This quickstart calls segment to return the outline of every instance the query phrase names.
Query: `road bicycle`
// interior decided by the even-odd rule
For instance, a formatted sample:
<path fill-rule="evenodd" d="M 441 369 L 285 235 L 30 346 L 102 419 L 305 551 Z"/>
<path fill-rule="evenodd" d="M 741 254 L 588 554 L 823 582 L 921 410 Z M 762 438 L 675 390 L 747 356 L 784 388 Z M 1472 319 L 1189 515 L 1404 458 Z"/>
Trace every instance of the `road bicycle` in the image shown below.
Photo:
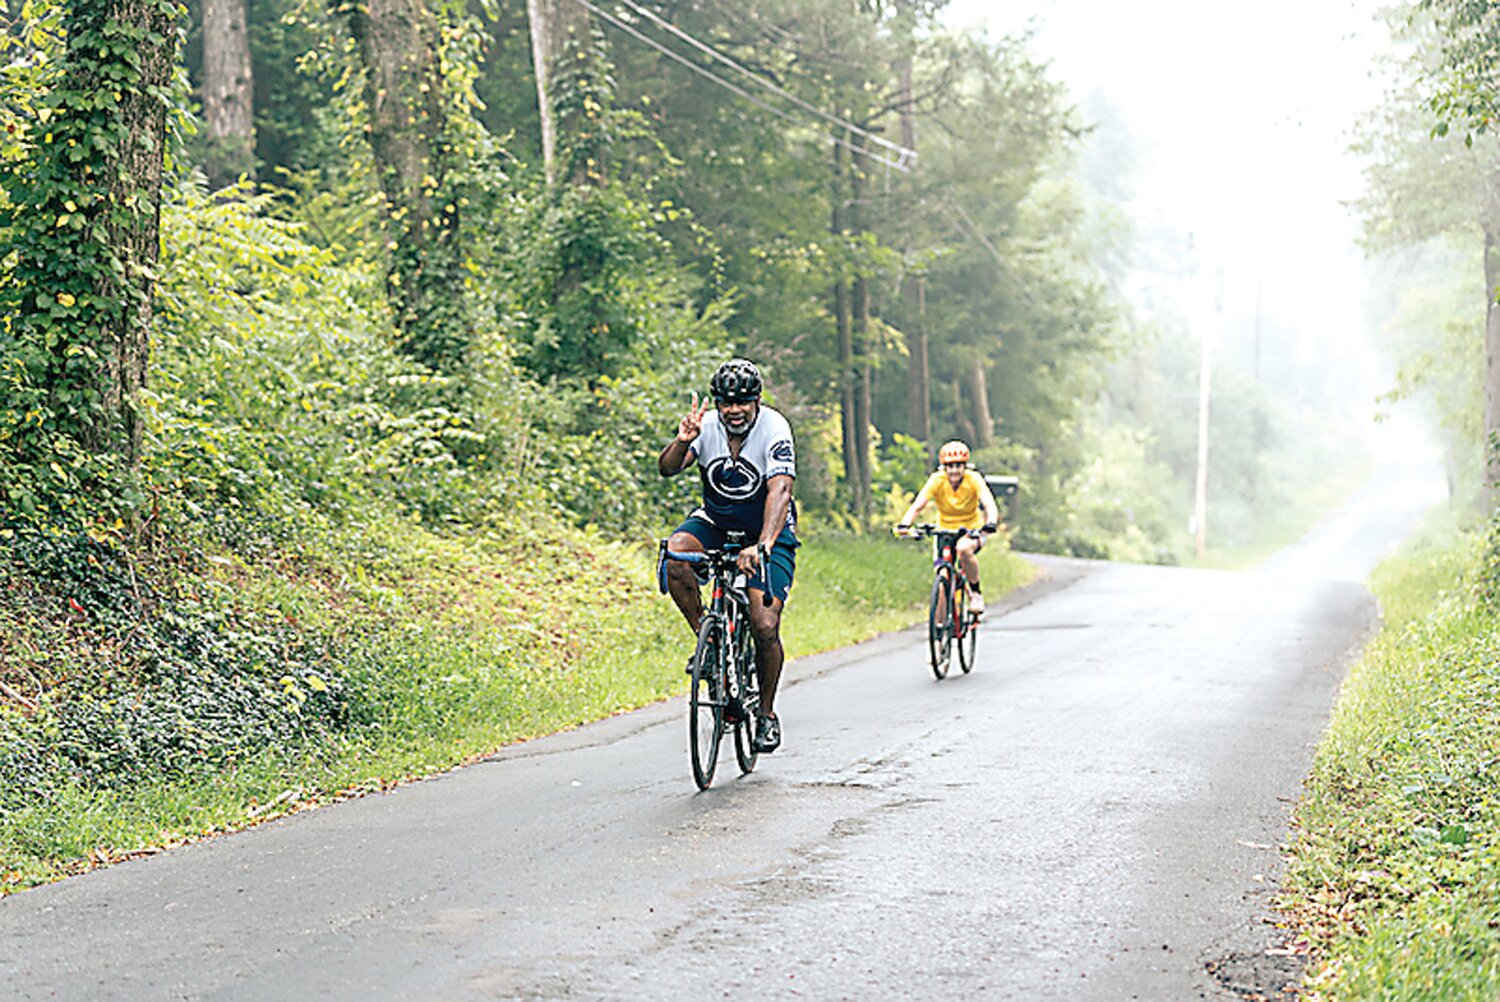
<path fill-rule="evenodd" d="M 934 541 L 934 578 L 929 606 L 928 643 L 932 669 L 936 678 L 942 680 L 947 676 L 953 649 L 956 645 L 961 669 L 967 675 L 973 668 L 977 643 L 978 617 L 969 610 L 969 584 L 956 559 L 956 543 L 964 535 L 978 538 L 983 534 L 978 530 L 968 529 L 944 530 L 930 524 L 917 524 L 904 533 L 913 538 L 933 537 Z"/>
<path fill-rule="evenodd" d="M 742 774 L 752 772 L 758 757 L 753 741 L 760 703 L 759 683 L 750 626 L 747 576 L 736 566 L 736 557 L 744 545 L 743 534 L 728 533 L 723 549 L 694 552 L 669 550 L 666 539 L 661 542 L 658 572 L 660 589 L 666 593 L 666 561 L 677 561 L 694 565 L 700 579 L 710 584 L 710 599 L 701 622 L 691 668 L 691 684 L 689 694 L 689 731 L 692 772 L 699 790 L 707 789 L 712 781 L 725 728 L 732 725 L 736 759 Z M 762 553 L 762 568 L 766 567 L 766 553 Z"/>

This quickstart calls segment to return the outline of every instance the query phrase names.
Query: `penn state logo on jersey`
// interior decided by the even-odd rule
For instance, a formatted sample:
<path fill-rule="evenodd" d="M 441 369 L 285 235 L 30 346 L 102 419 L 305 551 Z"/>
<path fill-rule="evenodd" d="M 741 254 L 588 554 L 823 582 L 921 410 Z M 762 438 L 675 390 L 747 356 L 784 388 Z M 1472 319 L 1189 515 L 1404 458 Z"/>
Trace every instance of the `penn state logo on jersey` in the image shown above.
<path fill-rule="evenodd" d="M 708 487 L 715 493 L 729 502 L 743 502 L 753 500 L 762 488 L 762 474 L 749 464 L 738 462 L 727 456 L 720 456 L 709 463 L 705 471 Z"/>

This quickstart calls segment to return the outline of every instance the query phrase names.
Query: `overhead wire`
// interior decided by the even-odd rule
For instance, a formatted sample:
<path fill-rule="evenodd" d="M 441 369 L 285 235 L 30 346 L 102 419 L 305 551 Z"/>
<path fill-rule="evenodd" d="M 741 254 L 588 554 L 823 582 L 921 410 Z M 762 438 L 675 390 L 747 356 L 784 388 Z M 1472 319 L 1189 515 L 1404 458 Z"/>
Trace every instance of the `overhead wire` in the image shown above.
<path fill-rule="evenodd" d="M 858 155 L 863 155 L 903 173 L 908 173 L 910 162 L 916 159 L 916 151 L 885 139 L 849 122 L 830 115 L 760 76 L 631 0 L 617 0 L 626 7 L 713 58 L 733 68 L 744 76 L 824 121 L 873 141 L 895 153 L 899 159 L 894 160 L 833 134 L 832 141 Z M 795 125 L 805 124 L 791 114 L 770 104 L 661 43 L 588 0 L 574 0 L 583 7 L 632 37 L 683 66 L 744 98 L 759 107 Z M 1010 272 L 1010 264 L 951 193 L 939 198 L 939 205 L 957 222 L 959 230 L 981 245 L 994 260 L 1003 276 Z M 1023 287 L 1019 290 L 1029 301 L 1031 292 Z"/>
<path fill-rule="evenodd" d="M 761 108 L 795 125 L 806 124 L 791 114 L 760 99 L 743 88 L 703 67 L 646 35 L 588 0 L 573 0 L 578 4 L 627 34 L 698 74 L 726 88 Z M 852 143 L 838 135 L 832 135 L 831 141 L 855 154 L 867 157 L 903 173 L 909 173 L 908 158 L 904 155 L 899 159 L 893 160 L 863 146 Z M 863 131 L 849 123 L 840 123 L 852 130 Z M 915 151 L 905 151 L 915 158 Z M 828 118 L 819 111 L 820 117 Z"/>
<path fill-rule="evenodd" d="M 915 159 L 917 155 L 915 150 L 889 140 L 868 130 L 824 111 L 742 65 L 740 63 L 667 21 L 654 12 L 641 6 L 632 0 L 618 0 L 618 2 L 712 58 L 730 67 L 758 85 L 771 91 L 780 97 L 831 124 L 836 125 L 886 148 L 903 161 Z"/>

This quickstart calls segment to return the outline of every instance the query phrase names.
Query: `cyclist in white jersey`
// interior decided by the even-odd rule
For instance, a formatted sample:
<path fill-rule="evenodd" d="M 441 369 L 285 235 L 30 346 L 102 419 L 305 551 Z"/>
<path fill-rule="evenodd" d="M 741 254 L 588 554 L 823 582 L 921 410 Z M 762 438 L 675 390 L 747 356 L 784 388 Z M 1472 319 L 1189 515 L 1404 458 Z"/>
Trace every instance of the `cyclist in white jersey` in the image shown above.
<path fill-rule="evenodd" d="M 795 476 L 795 453 L 790 425 L 778 411 L 760 404 L 762 381 L 758 369 L 747 360 L 733 359 L 720 366 L 709 383 L 715 408 L 709 409 L 710 396 L 699 402 L 696 395 L 676 434 L 659 456 L 659 473 L 669 478 L 698 463 L 704 500 L 670 536 L 671 549 L 698 552 L 722 547 L 727 532 L 743 532 L 747 543 L 738 556 L 739 567 L 749 577 L 750 619 L 755 643 L 761 698 L 753 745 L 760 752 L 773 752 L 781 742 L 781 726 L 773 706 L 784 658 L 778 627 L 794 574 L 797 543 L 792 489 Z M 682 562 L 667 564 L 667 588 L 696 636 L 702 617 L 702 600 L 692 567 Z"/>

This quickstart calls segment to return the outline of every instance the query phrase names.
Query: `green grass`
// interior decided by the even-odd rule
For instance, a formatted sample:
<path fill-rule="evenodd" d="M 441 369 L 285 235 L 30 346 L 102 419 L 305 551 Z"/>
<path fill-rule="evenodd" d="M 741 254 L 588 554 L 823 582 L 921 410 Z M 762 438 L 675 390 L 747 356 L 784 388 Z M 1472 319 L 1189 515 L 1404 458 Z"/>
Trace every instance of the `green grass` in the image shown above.
<path fill-rule="evenodd" d="M 238 621 L 296 622 L 310 635 L 326 638 L 342 659 L 316 672 L 328 690 L 312 689 L 305 673 L 284 678 L 284 712 L 338 720 L 337 730 L 312 729 L 301 743 L 248 749 L 210 767 L 110 776 L 87 783 L 55 764 L 36 783 L 37 793 L 7 798 L 17 808 L 0 812 L 0 893 L 11 892 L 105 863 L 252 824 L 302 808 L 445 770 L 517 741 L 550 733 L 680 694 L 687 685 L 681 668 L 694 640 L 672 603 L 654 588 L 654 546 L 620 544 L 581 534 L 443 538 L 402 523 L 370 526 L 295 560 L 248 561 L 226 554 L 206 563 L 190 592 L 231 597 Z M 927 548 L 883 537 L 813 536 L 799 550 L 797 578 L 782 629 L 789 656 L 797 657 L 841 646 L 917 622 L 924 616 L 931 571 Z M 987 595 L 992 599 L 1030 578 L 1031 565 L 997 545 L 981 553 Z M 0 741 L 44 740 L 46 719 L 11 711 L 0 717 Z M 46 618 L 0 606 L 0 629 L 18 633 L 43 629 Z M 81 643 L 71 634 L 56 634 L 47 643 Z"/>
<path fill-rule="evenodd" d="M 1438 524 L 1379 568 L 1371 581 L 1386 621 L 1348 677 L 1296 818 L 1296 836 L 1283 905 L 1317 952 L 1307 986 L 1327 1000 L 1478 1000 L 1493 1002 L 1500 994 L 1500 620 L 1479 606 L 1469 583 L 1482 560 L 1482 540 Z"/>

